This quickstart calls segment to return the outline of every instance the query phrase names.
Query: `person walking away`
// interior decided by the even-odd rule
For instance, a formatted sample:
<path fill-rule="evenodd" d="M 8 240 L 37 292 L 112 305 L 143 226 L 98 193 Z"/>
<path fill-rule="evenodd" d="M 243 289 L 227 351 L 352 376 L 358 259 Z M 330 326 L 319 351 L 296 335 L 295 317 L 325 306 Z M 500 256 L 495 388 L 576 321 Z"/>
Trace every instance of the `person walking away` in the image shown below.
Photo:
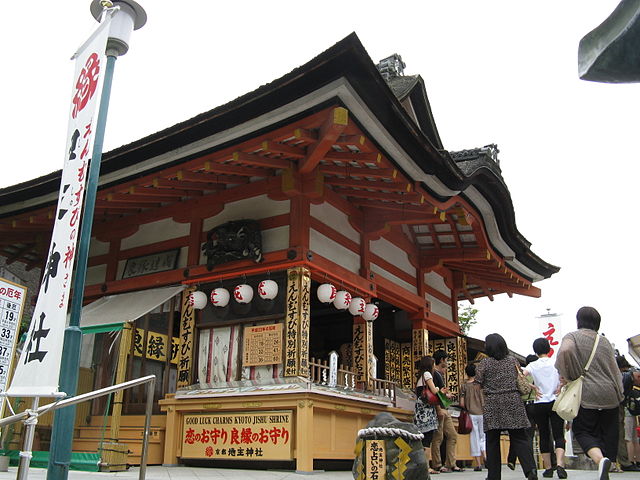
<path fill-rule="evenodd" d="M 465 470 L 456 465 L 456 454 L 457 432 L 453 424 L 452 418 L 447 409 L 437 406 L 438 419 L 439 423 L 438 429 L 434 434 L 431 451 L 432 457 L 433 468 L 443 473 L 456 472 L 461 472 Z M 448 360 L 448 356 L 442 349 L 435 352 L 433 357 L 435 362 L 434 375 L 434 383 L 447 397 L 451 397 L 450 393 L 445 385 L 445 377 L 447 370 Z M 446 461 L 444 466 L 442 464 L 440 448 L 445 435 L 446 437 Z"/>
<path fill-rule="evenodd" d="M 532 450 L 533 450 L 533 441 L 535 434 L 535 422 L 533 418 L 533 404 L 536 397 L 536 389 L 532 389 L 529 393 L 521 395 L 522 400 L 525 406 L 526 414 L 531 426 L 525 430 L 527 438 Z M 514 445 L 510 443 L 507 459 L 507 465 L 510 470 L 515 470 L 517 457 Z M 532 362 L 538 359 L 537 355 L 531 354 L 525 358 L 525 365 L 528 365 Z M 533 379 L 531 375 L 526 375 L 525 377 L 530 384 L 534 383 Z"/>
<path fill-rule="evenodd" d="M 422 399 L 423 389 L 428 388 L 433 394 L 437 394 L 439 388 L 435 386 L 433 379 L 434 359 L 429 356 L 424 356 L 415 364 L 418 371 L 416 385 L 416 400 L 414 416 L 414 423 L 420 432 L 424 435 L 422 442 L 428 466 L 431 457 L 430 448 L 434 432 L 438 430 L 438 420 L 435 406 L 431 405 Z M 429 468 L 429 474 L 436 474 L 440 472 Z"/>
<path fill-rule="evenodd" d="M 554 471 L 551 460 L 551 453 L 552 449 L 550 440 L 552 436 L 555 449 L 557 465 L 556 470 L 558 478 L 566 479 L 568 475 L 564 467 L 565 442 L 564 433 L 565 422 L 552 408 L 560 387 L 560 377 L 554 362 L 549 356 L 551 347 L 547 338 L 542 337 L 536 339 L 533 343 L 533 349 L 539 359 L 527 365 L 524 371 L 525 375 L 530 374 L 533 379 L 533 383 L 538 386 L 540 397 L 534 400 L 532 414 L 539 431 L 540 445 L 540 451 L 542 455 L 544 470 L 542 476 L 546 478 L 553 478 Z"/>
<path fill-rule="evenodd" d="M 481 471 L 486 459 L 486 440 L 483 423 L 483 416 L 484 398 L 480 384 L 475 380 L 476 368 L 475 364 L 468 364 L 465 369 L 467 380 L 462 386 L 460 397 L 460 405 L 468 411 L 472 422 L 472 429 L 470 435 L 470 452 L 476 463 L 475 471 Z"/>
<path fill-rule="evenodd" d="M 616 460 L 618 443 L 618 409 L 623 397 L 621 376 L 616 364 L 614 350 L 607 339 L 601 335 L 593 359 L 583 382 L 580 408 L 577 415 L 572 422 L 572 428 L 575 438 L 583 450 L 598 466 L 598 480 L 608 480 L 612 459 Z M 572 381 L 583 375 L 585 366 L 594 347 L 601 321 L 600 315 L 594 307 L 584 306 L 579 309 L 576 316 L 578 330 L 565 334 L 557 354 L 555 365 L 562 379 Z"/>
<path fill-rule="evenodd" d="M 485 340 L 485 353 L 489 356 L 481 361 L 477 368 L 476 380 L 482 387 L 485 399 L 483 414 L 484 427 L 486 434 L 486 464 L 488 472 L 487 480 L 501 480 L 501 472 L 500 436 L 502 431 L 506 430 L 515 449 L 523 471 L 528 480 L 537 480 L 538 476 L 531 446 L 527 439 L 526 430 L 531 426 L 529 421 L 516 383 L 519 367 L 517 360 L 509 354 L 506 342 L 501 335 L 494 333 L 487 336 Z"/>
<path fill-rule="evenodd" d="M 621 469 L 624 471 L 640 472 L 640 441 L 637 430 L 638 425 L 637 416 L 639 412 L 636 410 L 630 411 L 627 405 L 627 400 L 632 397 L 635 398 L 640 398 L 640 369 L 636 368 L 628 368 L 630 369 L 622 374 L 623 393 L 625 399 L 621 405 L 624 411 L 624 439 L 626 443 L 627 459 L 629 465 L 621 465 Z"/>

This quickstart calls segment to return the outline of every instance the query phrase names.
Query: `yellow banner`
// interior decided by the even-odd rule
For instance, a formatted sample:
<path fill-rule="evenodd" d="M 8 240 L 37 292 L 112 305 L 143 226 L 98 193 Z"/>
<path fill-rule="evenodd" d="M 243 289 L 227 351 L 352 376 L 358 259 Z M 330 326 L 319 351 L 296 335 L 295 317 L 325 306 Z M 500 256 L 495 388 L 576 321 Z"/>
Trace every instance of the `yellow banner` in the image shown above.
<path fill-rule="evenodd" d="M 179 337 L 172 337 L 171 346 L 167 345 L 168 337 L 167 335 L 149 331 L 147 341 L 146 358 L 163 362 L 167 359 L 169 353 L 172 364 L 178 364 Z M 144 329 L 136 328 L 134 335 L 134 356 L 142 357 L 144 341 Z"/>
<path fill-rule="evenodd" d="M 292 410 L 285 411 L 253 412 L 229 412 L 213 414 L 186 414 L 183 419 L 182 458 L 260 460 L 292 460 L 293 426 Z"/>

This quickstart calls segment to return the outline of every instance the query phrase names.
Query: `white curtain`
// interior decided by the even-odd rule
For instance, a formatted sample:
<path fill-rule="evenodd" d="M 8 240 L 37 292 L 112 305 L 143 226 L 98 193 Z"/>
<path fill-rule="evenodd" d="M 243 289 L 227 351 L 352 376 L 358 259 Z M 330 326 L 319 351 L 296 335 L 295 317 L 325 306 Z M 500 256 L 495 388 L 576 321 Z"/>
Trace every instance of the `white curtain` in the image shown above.
<path fill-rule="evenodd" d="M 200 384 L 212 384 L 237 380 L 238 374 L 240 354 L 240 346 L 239 339 L 241 330 L 239 326 L 229 326 L 225 327 L 207 329 L 200 332 L 199 366 L 198 379 Z"/>

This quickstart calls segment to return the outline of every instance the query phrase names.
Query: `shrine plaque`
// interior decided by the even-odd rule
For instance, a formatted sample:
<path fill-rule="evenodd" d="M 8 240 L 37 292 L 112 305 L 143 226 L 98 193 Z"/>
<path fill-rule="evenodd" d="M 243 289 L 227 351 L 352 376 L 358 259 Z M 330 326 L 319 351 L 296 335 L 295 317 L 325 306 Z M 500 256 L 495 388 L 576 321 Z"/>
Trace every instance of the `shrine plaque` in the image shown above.
<path fill-rule="evenodd" d="M 384 480 L 387 478 L 386 473 L 386 452 L 384 440 L 366 440 L 365 453 L 366 457 L 365 478 L 367 480 Z"/>
<path fill-rule="evenodd" d="M 249 326 L 245 327 L 244 332 L 243 361 L 243 366 L 257 366 L 277 364 L 282 363 L 282 324 L 269 324 L 271 325 Z"/>
<path fill-rule="evenodd" d="M 283 411 L 253 412 L 195 413 L 184 413 L 182 430 L 182 458 L 205 459 L 266 460 L 292 460 L 293 426 L 293 413 L 290 409 Z"/>

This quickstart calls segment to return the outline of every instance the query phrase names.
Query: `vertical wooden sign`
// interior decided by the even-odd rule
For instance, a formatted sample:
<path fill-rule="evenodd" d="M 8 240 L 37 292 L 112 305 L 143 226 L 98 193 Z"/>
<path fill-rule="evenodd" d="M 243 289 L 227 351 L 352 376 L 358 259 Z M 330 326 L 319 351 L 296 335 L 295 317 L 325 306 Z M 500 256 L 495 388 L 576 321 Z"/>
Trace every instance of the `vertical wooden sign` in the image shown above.
<path fill-rule="evenodd" d="M 195 310 L 192 304 L 191 297 L 191 293 L 195 291 L 196 287 L 191 287 L 184 290 L 182 294 L 181 306 L 180 327 L 179 336 L 180 342 L 178 355 L 177 378 L 177 389 L 191 385 L 191 381 L 193 366 L 194 342 L 195 320 Z"/>
<path fill-rule="evenodd" d="M 309 368 L 308 364 L 309 352 L 310 318 L 311 286 L 311 280 L 309 270 L 305 268 L 299 268 L 300 291 L 299 302 L 300 327 L 299 336 L 299 357 L 298 376 L 309 377 Z"/>
<path fill-rule="evenodd" d="M 286 377 L 297 376 L 298 372 L 299 346 L 300 295 L 300 273 L 299 268 L 290 268 L 287 273 L 286 311 L 285 320 L 285 343 L 284 376 Z"/>
<path fill-rule="evenodd" d="M 412 358 L 412 343 L 402 343 L 400 346 L 400 362 L 401 368 L 400 379 L 400 383 L 403 388 L 413 389 L 414 371 L 414 364 Z"/>
<path fill-rule="evenodd" d="M 412 359 L 411 363 L 413 371 L 412 378 L 412 388 L 414 385 L 415 376 L 417 373 L 415 370 L 415 363 L 421 359 L 424 356 L 429 354 L 429 346 L 428 329 L 415 329 L 415 327 L 412 331 Z"/>
<path fill-rule="evenodd" d="M 366 333 L 366 326 L 364 321 L 360 323 L 354 323 L 353 327 L 352 362 L 352 366 L 357 382 L 366 382 L 367 362 Z"/>
<path fill-rule="evenodd" d="M 376 378 L 377 374 L 376 370 L 378 365 L 374 361 L 373 336 L 373 323 L 374 322 L 370 321 L 365 322 L 366 346 L 366 351 L 367 353 L 366 358 L 366 377 L 364 381 L 371 387 L 370 383 L 372 378 Z"/>

